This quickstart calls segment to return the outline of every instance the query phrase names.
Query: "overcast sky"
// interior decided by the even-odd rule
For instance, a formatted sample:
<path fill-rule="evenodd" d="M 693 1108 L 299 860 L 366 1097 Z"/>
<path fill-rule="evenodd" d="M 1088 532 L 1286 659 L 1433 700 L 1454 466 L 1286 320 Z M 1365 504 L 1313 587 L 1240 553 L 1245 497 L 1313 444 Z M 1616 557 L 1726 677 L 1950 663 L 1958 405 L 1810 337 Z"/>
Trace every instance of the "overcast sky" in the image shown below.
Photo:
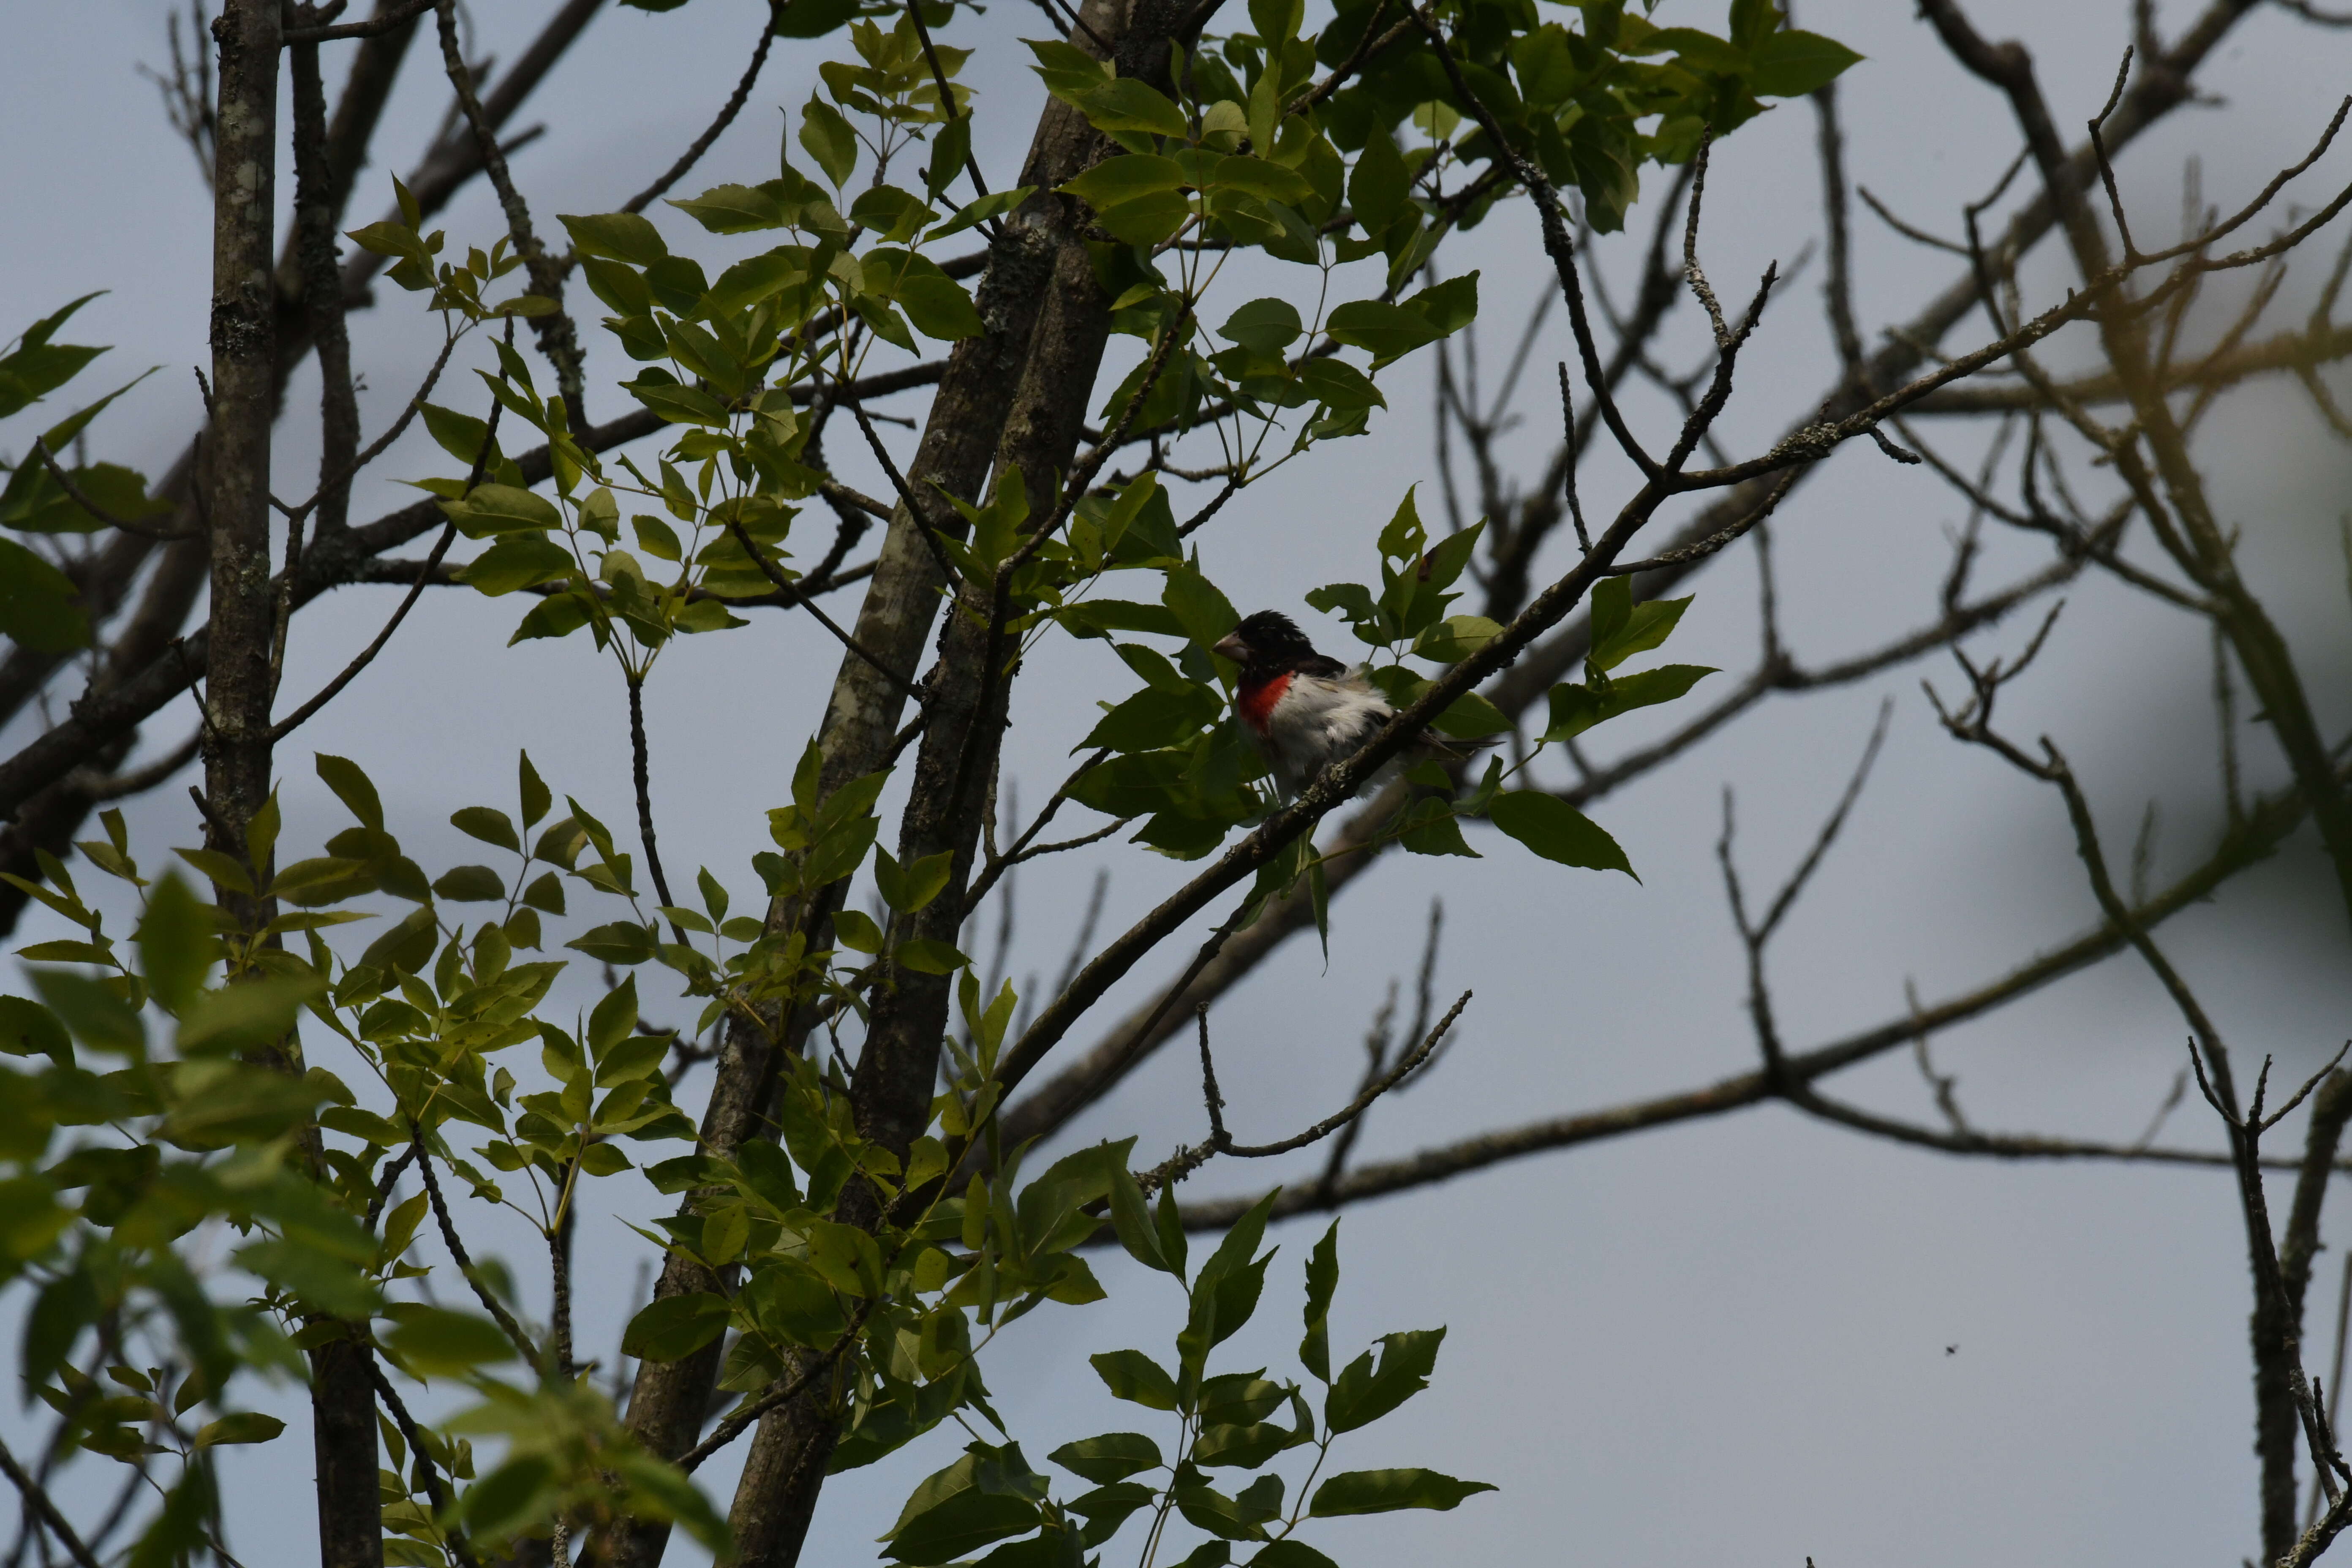
<path fill-rule="evenodd" d="M 1349 1214 L 1334 1346 L 1443 1322 L 1451 1330 L 1432 1391 L 1336 1453 L 1346 1468 L 1421 1463 L 1500 1487 L 1450 1513 L 1336 1522 L 1311 1539 L 1350 1565 L 1475 1558 L 1847 1565 L 2236 1561 L 2255 1543 L 2243 1244 L 2231 1190 L 2211 1172 L 1966 1163 L 1872 1142 L 1775 1107 L 1511 1164 Z M 1336 906 L 1329 955 L 1293 942 L 1216 1010 L 1221 1073 L 1238 1137 L 1279 1137 L 1345 1101 L 1388 978 L 1411 972 L 1431 898 L 1447 909 L 1439 991 L 1477 993 L 1442 1071 L 1369 1120 L 1359 1159 L 1711 1080 L 1752 1065 L 1738 953 L 1713 854 L 1724 786 L 1736 787 L 1749 886 L 1776 887 L 1836 797 L 1884 700 L 1895 716 L 1870 792 L 1771 955 L 1783 1031 L 1800 1047 L 1900 1013 L 1907 978 L 1930 1000 L 1969 988 L 2094 918 L 2057 799 L 1937 731 L 1916 680 L 1955 686 L 1948 660 L 1818 697 L 1779 699 L 1595 814 L 1630 853 L 1642 881 L 1553 867 L 1477 828 L 1480 861 L 1390 858 Z M 0 77 L 1 334 L 98 287 L 69 337 L 119 345 L 89 379 L 163 366 L 93 430 L 95 452 L 158 472 L 194 423 L 208 289 L 209 199 L 136 68 L 166 58 L 163 3 L 18 6 Z M 279 754 L 290 847 L 341 826 L 307 753 L 349 754 L 375 776 L 394 829 L 428 867 L 471 858 L 446 819 L 460 805 L 509 805 L 513 749 L 616 826 L 630 816 L 623 687 L 583 641 L 503 647 L 520 605 L 431 594 L 381 659 Z M 2083 581 L 2037 677 L 2007 700 L 2013 734 L 2052 734 L 2075 762 L 2119 856 L 2150 799 L 2161 806 L 2158 874 L 2202 858 L 2216 820 L 2209 652 L 2196 627 L 2099 581 Z M 750 628 L 666 651 L 648 688 L 655 799 L 672 880 L 704 864 L 750 902 L 749 862 L 829 686 L 838 649 L 804 619 L 762 612 Z M 551 128 L 514 162 L 538 218 L 614 207 L 667 163 L 726 96 L 764 5 L 698 0 L 675 14 L 601 16 L 519 117 Z M 1934 1043 L 1979 1126 L 2132 1139 L 2182 1065 L 2182 1027 L 2144 973 L 2119 960 Z M 2335 531 L 2351 467 L 2289 384 L 2250 386 L 2208 424 L 2200 449 L 2252 579 L 2293 634 L 2331 735 L 2352 719 L 2352 640 Z M 1932 618 L 1956 499 L 1859 445 L 1807 483 L 1775 520 L 1785 632 L 1801 658 L 1822 662 Z M 2237 1052 L 2299 1077 L 2352 1031 L 2346 918 L 2305 839 L 2164 932 Z M 1370 529 L 1413 483 L 1435 516 L 1425 352 L 1395 372 L 1371 437 L 1326 447 L 1236 500 L 1201 539 L 1204 567 L 1240 596 L 1296 613 L 1307 588 L 1370 573 Z M 1801 19 L 1868 56 L 1843 84 L 1853 174 L 1912 221 L 1949 233 L 2017 146 L 1999 100 L 1954 68 L 1904 5 L 1805 0 Z M 2352 41 L 2267 9 L 2241 26 L 2202 79 L 2222 106 L 2181 112 L 2130 149 L 2123 185 L 2147 231 L 2170 237 L 2186 157 L 2225 208 L 2303 153 L 2352 77 Z M 1097 1256 L 1110 1303 L 1036 1312 L 994 1347 L 988 1377 L 1029 1455 L 1137 1417 L 1102 1394 L 1086 1354 L 1130 1343 L 1162 1354 L 1176 1325 L 1174 1289 L 1114 1253 Z M 1819 226 L 1811 109 L 1780 106 L 1720 150 L 1706 206 L 1705 260 L 1724 296 L 1743 299 L 1769 258 L 1792 265 Z M 1050 795 L 1096 708 L 1133 683 L 1099 646 L 1048 641 L 1015 696 L 1009 772 L 1032 805 Z M 1759 451 L 1831 386 L 1814 260 L 1767 318 L 1721 434 L 1734 452 Z M 1106 931 L 1144 909 L 1186 869 L 1117 842 L 1022 873 L 1013 976 L 1057 973 L 1097 865 L 1112 874 Z M 1977 4 L 1980 28 L 2029 40 L 2062 125 L 2096 110 L 2126 35 L 2124 5 Z M 1006 0 L 948 30 L 970 46 L 989 180 L 1010 184 L 1043 95 L 1013 39 L 1044 31 L 1036 12 Z M 249 1564 L 302 1560 L 312 1539 L 300 1432 L 227 1459 L 232 1545 Z M 953 1456 L 951 1430 L 826 1487 L 807 1562 L 859 1563 L 915 1480 Z M 1064 1142 L 1139 1133 L 1139 1160 L 1205 1131 L 1189 1052 L 1140 1070 Z M 352 329 L 371 435 L 406 398 L 438 341 L 412 300 L 383 285 Z M 824 49 L 781 43 L 748 108 L 681 191 L 772 174 L 780 107 L 805 100 Z M 1546 283 L 1531 226 L 1514 212 L 1448 248 L 1450 270 L 1479 267 L 1490 367 Z M 1757 647 L 1754 560 L 1743 551 L 1706 571 L 1670 654 L 1739 672 Z M 1910 316 L 1954 269 L 1858 214 L 1855 289 L 1865 332 Z M 428 39 L 412 54 L 351 216 L 370 221 L 444 112 Z M 297 622 L 285 689 L 304 696 L 375 634 L 393 591 L 344 589 Z M 579 1344 L 610 1355 L 644 1244 L 600 1213 L 585 1216 Z M 1285 1225 L 1261 1315 L 1222 1363 L 1294 1376 L 1300 1266 L 1323 1221 Z M 1836 1083 L 1839 1092 L 1918 1121 L 1936 1112 L 1909 1058 L 1895 1055 Z M 414 497 L 395 481 L 449 471 L 420 431 L 392 449 L 352 501 L 364 519 Z M 281 433 L 278 493 L 307 493 L 317 377 L 304 368 Z M 474 6 L 481 49 L 510 60 L 551 4 L 503 0 Z M 128 808 L 144 858 L 197 834 L 176 786 Z M 438 220 L 460 247 L 501 231 L 488 191 L 473 185 Z M 627 362 L 600 336 L 591 353 L 592 412 L 615 416 Z M 1318 1171 L 1313 1157 L 1281 1172 L 1213 1164 L 1193 1180 L 1205 1195 Z M 1600 248 L 1622 291 L 1661 184 L 1654 170 L 1631 235 Z M 1557 426 L 1541 395 L 1506 454 L 1528 473 Z M 1304 288 L 1295 269 L 1235 265 L 1223 297 Z M 1588 509 L 1614 510 L 1626 470 L 1597 458 L 1582 480 Z M 674 244 L 709 259 L 746 248 L 657 212 Z M 2044 557 L 1996 537 L 1977 581 L 1999 582 Z M 2352 167 L 2341 148 L 2296 193 L 2309 208 Z M 1694 363 L 1702 344 L 1685 302 L 1663 357 Z M 1720 7 L 1664 0 L 1656 20 L 1720 26 Z M 2324 1262 L 2306 1342 L 2326 1338 L 2336 1275 Z M 149 727 L 150 746 L 175 744 L 193 720 L 184 703 Z M 1629 719 L 1594 749 L 1610 755 L 1657 729 Z M 2298 321 L 2315 284 L 2291 280 L 2276 321 Z M 112 1480 L 91 1458 L 68 1489 L 96 1496 Z M 2215 1142 L 2193 1102 L 2168 1135 Z M 2042 300 L 2068 279 L 2049 261 L 2027 270 Z M 2282 776 L 2256 733 L 2248 765 L 2260 784 Z M 698 1476 L 724 1505 L 735 1454 Z M 1113 996 L 1124 1005 L 1166 976 L 1162 962 Z M 2013 650 L 2031 628 L 2011 623 L 1979 646 Z M 852 483 L 887 483 L 837 442 Z M 524 1235 L 507 1231 L 506 1256 L 536 1276 Z M 1556 317 L 1535 362 L 1565 353 Z"/>

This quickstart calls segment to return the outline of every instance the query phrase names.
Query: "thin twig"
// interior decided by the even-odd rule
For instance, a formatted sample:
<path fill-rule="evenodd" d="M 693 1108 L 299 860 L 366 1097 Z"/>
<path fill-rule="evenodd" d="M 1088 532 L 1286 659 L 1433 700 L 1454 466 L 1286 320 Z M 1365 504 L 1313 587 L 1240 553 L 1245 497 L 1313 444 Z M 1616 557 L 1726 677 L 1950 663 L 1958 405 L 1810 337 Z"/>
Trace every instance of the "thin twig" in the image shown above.
<path fill-rule="evenodd" d="M 838 1338 L 788 1384 L 774 1388 L 724 1421 L 706 1438 L 674 1461 L 680 1470 L 689 1474 L 753 1425 L 769 1411 L 791 1401 L 822 1375 L 847 1347 L 856 1342 L 858 1333 L 877 1302 L 870 1297 L 861 1303 Z"/>
<path fill-rule="evenodd" d="M 446 522 L 437 541 L 418 571 L 415 582 L 376 637 L 320 691 L 286 718 L 270 727 L 268 741 L 274 746 L 325 706 L 355 679 L 383 649 L 417 601 L 456 537 L 455 520 Z M 494 446 L 503 404 L 494 403 L 485 428 L 485 437 L 467 482 L 467 494 L 481 483 Z"/>
<path fill-rule="evenodd" d="M 782 0 L 770 0 L 769 10 L 751 58 L 734 89 L 710 125 L 698 136 L 664 174 L 624 205 L 622 211 L 639 215 L 686 174 L 730 124 L 742 107 L 763 68 L 774 37 L 774 25 L 782 8 Z"/>
<path fill-rule="evenodd" d="M 382 36 L 409 24 L 435 6 L 438 0 L 399 0 L 399 4 L 362 22 L 285 29 L 280 39 L 286 45 L 312 44 L 346 39 L 368 38 Z"/>
<path fill-rule="evenodd" d="M 454 1499 L 423 1440 L 419 1427 L 373 1355 L 369 1356 L 369 1371 L 378 1395 L 391 1410 L 394 1419 L 412 1452 L 416 1456 L 436 1518 L 453 1521 L 442 1528 L 444 1542 L 462 1568 L 479 1568 L 462 1532 L 454 1524 Z"/>
<path fill-rule="evenodd" d="M 28 1514 L 36 1515 L 60 1542 L 81 1568 L 100 1568 L 97 1559 L 59 1511 L 45 1489 L 22 1468 L 4 1440 L 0 1440 L 0 1469 L 19 1490 Z"/>
<path fill-rule="evenodd" d="M 413 1131 L 410 1142 L 417 1156 L 417 1167 L 437 1220 L 444 1244 L 478 1300 L 529 1365 L 540 1367 L 542 1355 L 509 1312 L 482 1281 L 457 1230 L 438 1184 L 430 1152 L 424 1145 L 422 1130 Z"/>

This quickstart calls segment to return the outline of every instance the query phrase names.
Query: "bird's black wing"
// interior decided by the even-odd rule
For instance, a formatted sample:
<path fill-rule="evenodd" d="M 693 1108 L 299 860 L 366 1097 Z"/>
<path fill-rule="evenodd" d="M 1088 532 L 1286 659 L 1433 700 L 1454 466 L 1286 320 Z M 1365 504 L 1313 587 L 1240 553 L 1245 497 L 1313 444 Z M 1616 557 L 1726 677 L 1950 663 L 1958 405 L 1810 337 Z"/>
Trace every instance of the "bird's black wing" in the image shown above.
<path fill-rule="evenodd" d="M 1328 679 L 1336 679 L 1346 677 L 1349 668 L 1339 660 L 1318 653 L 1311 653 L 1297 660 L 1292 667 L 1294 673 Z"/>

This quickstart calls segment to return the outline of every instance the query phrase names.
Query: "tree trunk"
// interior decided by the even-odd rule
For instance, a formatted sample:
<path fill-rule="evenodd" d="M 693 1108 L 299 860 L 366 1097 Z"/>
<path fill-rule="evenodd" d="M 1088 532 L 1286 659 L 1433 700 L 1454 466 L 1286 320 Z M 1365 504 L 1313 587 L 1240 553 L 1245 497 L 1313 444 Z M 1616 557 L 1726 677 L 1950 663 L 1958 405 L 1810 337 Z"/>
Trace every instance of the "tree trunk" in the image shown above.
<path fill-rule="evenodd" d="M 1042 302 L 1017 380 L 999 373 L 975 390 L 1001 409 L 992 452 L 997 479 L 1018 468 L 1041 519 L 1071 460 L 1107 342 L 1109 316 L 1084 241 L 1085 209 L 1054 189 L 1105 155 L 1109 145 L 1077 112 L 1056 100 L 1047 107 L 1020 182 L 1040 189 L 1007 225 L 1043 275 Z M 1010 670 L 988 678 L 988 589 L 968 586 L 944 629 L 926 694 L 927 720 L 900 835 L 900 862 L 946 850 L 954 855 L 949 887 L 895 935 L 954 938 L 1001 735 Z M 829 1390 L 820 1387 L 762 1418 L 730 1514 L 741 1568 L 788 1568 L 797 1562 L 837 1433 Z M 902 1158 L 927 1120 L 951 990 L 949 978 L 896 971 L 879 989 L 852 1090 L 861 1132 Z M 1168 44 L 1187 9 L 1168 0 L 1132 0 L 1127 5 L 1089 5 L 1087 19 L 1096 31 L 1116 39 L 1119 74 L 1165 82 Z M 867 769 L 845 766 L 853 738 L 887 737 L 889 726 L 865 721 L 838 686 L 827 736 L 827 773 L 844 780 Z M 841 1218 L 870 1226 L 878 1218 L 870 1191 L 855 1183 L 843 1198 Z M 967 411 L 949 399 L 945 382 L 926 431 L 926 445 Z M 845 660 L 844 679 L 874 684 Z M 925 574 L 924 593 L 935 595 L 937 577 Z"/>
<path fill-rule="evenodd" d="M 279 0 L 230 0 L 213 29 L 219 49 L 212 342 L 211 435 L 205 476 L 211 573 L 211 629 L 206 659 L 205 827 L 207 846 L 244 864 L 254 883 L 251 895 L 223 894 L 223 910 L 232 930 L 252 934 L 268 922 L 270 855 L 250 853 L 247 828 L 271 792 L 271 653 L 277 619 L 269 552 L 271 429 L 278 395 L 273 237 L 276 118 L 281 16 Z M 316 1494 L 323 1568 L 381 1568 L 383 1558 L 373 1384 L 364 1344 L 341 1337 L 310 1351 Z M 272 1056 L 280 1070 L 300 1071 L 299 1047 L 291 1035 Z"/>

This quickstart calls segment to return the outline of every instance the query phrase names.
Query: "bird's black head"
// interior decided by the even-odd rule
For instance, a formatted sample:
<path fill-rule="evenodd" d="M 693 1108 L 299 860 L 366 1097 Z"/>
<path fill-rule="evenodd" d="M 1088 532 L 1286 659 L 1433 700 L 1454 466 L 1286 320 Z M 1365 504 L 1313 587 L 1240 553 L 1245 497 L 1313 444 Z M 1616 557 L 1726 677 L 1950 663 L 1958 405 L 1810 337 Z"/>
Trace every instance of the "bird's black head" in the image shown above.
<path fill-rule="evenodd" d="M 1316 657 L 1316 650 L 1299 627 L 1283 614 L 1266 609 L 1246 616 L 1213 650 L 1247 669 L 1270 670 L 1288 668 L 1300 661 Z"/>

